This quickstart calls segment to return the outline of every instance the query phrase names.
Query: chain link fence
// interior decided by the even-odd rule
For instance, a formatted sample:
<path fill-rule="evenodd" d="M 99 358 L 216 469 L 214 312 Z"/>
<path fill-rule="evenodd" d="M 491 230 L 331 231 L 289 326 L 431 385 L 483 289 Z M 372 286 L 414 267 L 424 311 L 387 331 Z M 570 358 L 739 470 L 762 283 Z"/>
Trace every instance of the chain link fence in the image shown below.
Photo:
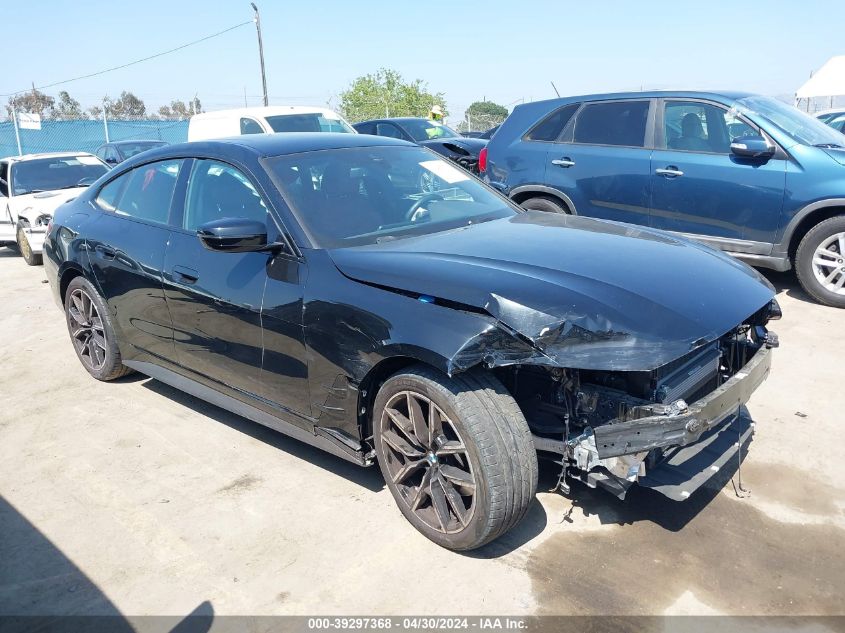
<path fill-rule="evenodd" d="M 107 116 L 97 119 L 86 117 L 71 119 L 40 119 L 22 112 L 13 112 L 7 120 L 0 121 L 0 157 L 46 152 L 73 151 L 93 152 L 103 143 L 126 140 L 161 140 L 173 143 L 187 141 L 188 120 L 165 120 L 153 118 L 111 118 Z"/>
<path fill-rule="evenodd" d="M 474 114 L 466 111 L 463 119 L 453 124 L 453 126 L 457 131 L 462 133 L 467 132 L 483 132 L 502 123 L 506 117 L 494 115 Z"/>

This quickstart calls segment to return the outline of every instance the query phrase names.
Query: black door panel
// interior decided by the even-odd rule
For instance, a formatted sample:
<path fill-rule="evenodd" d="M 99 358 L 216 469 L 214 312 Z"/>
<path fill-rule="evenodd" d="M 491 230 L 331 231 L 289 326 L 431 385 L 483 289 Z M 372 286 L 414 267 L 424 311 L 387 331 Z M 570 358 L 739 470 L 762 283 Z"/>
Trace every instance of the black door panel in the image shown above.
<path fill-rule="evenodd" d="M 162 269 L 170 228 L 152 225 L 107 213 L 103 213 L 89 225 L 87 240 L 89 262 L 97 283 L 111 311 L 124 359 L 130 360 L 142 352 L 173 360 L 173 339 L 170 315 L 165 300 L 162 284 Z"/>

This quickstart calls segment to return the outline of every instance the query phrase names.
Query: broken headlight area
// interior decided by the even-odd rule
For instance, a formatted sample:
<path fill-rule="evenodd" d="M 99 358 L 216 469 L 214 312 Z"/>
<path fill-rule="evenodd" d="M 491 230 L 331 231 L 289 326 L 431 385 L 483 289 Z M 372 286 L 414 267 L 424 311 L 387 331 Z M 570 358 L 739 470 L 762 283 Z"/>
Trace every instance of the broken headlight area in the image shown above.
<path fill-rule="evenodd" d="M 740 412 L 756 388 L 768 375 L 771 363 L 770 349 L 777 346 L 777 337 L 765 328 L 768 308 L 724 336 L 652 371 L 597 371 L 522 365 L 497 369 L 497 374 L 517 400 L 533 433 L 537 451 L 551 455 L 562 466 L 561 483 L 564 490 L 566 477 L 578 479 L 592 487 L 600 485 L 622 498 L 633 483 L 655 488 L 675 500 L 687 498 L 749 441 L 754 426 Z"/>

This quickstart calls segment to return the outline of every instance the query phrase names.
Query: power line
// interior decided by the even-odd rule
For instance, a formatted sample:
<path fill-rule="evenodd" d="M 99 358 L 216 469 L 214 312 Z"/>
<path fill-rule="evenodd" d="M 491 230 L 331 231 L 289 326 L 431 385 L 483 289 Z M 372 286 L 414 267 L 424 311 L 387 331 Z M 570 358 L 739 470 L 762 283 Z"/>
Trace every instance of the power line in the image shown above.
<path fill-rule="evenodd" d="M 235 25 L 218 32 L 168 50 L 151 55 L 147 57 L 124 64 L 81 76 L 52 83 L 34 88 L 40 90 L 46 89 L 76 81 L 93 77 L 117 70 L 125 68 L 169 54 L 203 42 L 252 23 L 252 19 L 245 22 Z M 30 88 L 23 90 L 11 93 L 0 94 L 4 98 L 31 91 Z"/>

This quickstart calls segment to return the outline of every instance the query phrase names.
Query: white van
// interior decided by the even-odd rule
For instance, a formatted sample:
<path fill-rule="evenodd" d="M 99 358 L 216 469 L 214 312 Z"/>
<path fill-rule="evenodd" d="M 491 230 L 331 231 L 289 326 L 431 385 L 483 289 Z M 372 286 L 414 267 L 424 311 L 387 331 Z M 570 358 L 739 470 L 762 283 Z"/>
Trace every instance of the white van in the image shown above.
<path fill-rule="evenodd" d="M 188 141 L 194 141 L 235 136 L 244 134 L 296 132 L 328 132 L 357 133 L 352 126 L 338 114 L 329 109 L 309 106 L 267 106 L 215 111 L 193 115 L 190 119 L 188 130 Z"/>

